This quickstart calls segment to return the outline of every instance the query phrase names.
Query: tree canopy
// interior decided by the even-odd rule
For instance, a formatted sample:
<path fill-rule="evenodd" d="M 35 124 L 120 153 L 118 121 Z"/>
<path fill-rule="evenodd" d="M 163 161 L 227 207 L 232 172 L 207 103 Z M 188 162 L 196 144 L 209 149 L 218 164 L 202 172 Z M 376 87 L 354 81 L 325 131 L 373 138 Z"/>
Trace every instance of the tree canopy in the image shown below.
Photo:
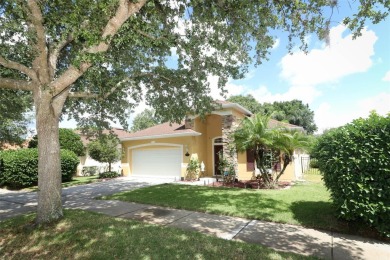
<path fill-rule="evenodd" d="M 286 121 L 292 124 L 296 125 L 301 126 L 309 133 L 314 133 L 318 129 L 314 121 L 314 112 L 309 108 L 308 104 L 303 104 L 303 102 L 299 100 L 294 100 L 290 101 L 274 102 L 272 105 L 272 110 L 273 118 L 280 121 Z M 268 111 L 265 109 L 266 113 Z"/>
<path fill-rule="evenodd" d="M 266 115 L 271 115 L 272 118 L 281 121 L 287 122 L 296 125 L 301 126 L 310 134 L 314 133 L 318 129 L 314 121 L 314 112 L 309 108 L 308 104 L 303 104 L 301 100 L 284 101 L 269 103 L 265 103 L 261 104 L 251 95 L 249 94 L 245 96 L 244 95 L 230 96 L 227 100 L 241 105 L 250 110 L 253 114 L 260 113 Z"/>
<path fill-rule="evenodd" d="M 142 130 L 153 126 L 159 124 L 163 122 L 158 118 L 155 115 L 155 111 L 152 109 L 145 109 L 144 111 L 139 114 L 134 118 L 132 128 L 131 126 L 131 131 L 134 132 Z"/>
<path fill-rule="evenodd" d="M 4 143 L 13 144 L 20 144 L 24 141 L 26 136 L 28 133 L 28 125 L 30 121 L 28 116 L 25 114 L 31 109 L 31 101 L 24 91 L 4 89 L 0 89 L 0 150 Z"/>
<path fill-rule="evenodd" d="M 63 149 L 69 150 L 73 152 L 78 156 L 82 156 L 85 155 L 85 148 L 82 142 L 80 135 L 76 133 L 72 129 L 60 128 L 59 131 L 59 140 L 60 148 Z M 30 141 L 28 145 L 28 148 L 34 148 L 38 147 L 38 136 L 34 135 L 32 139 Z"/>
<path fill-rule="evenodd" d="M 288 33 L 290 42 L 288 46 L 290 50 L 299 38 L 302 42 L 299 47 L 306 49 L 307 45 L 303 42 L 307 34 L 315 33 L 324 40 L 328 35 L 332 9 L 337 8 L 338 0 L 330 1 L 317 0 L 255 1 L 251 0 L 229 1 L 182 0 L 178 1 L 116 0 L 97 1 L 83 0 L 68 1 L 54 0 L 0 1 L 0 88 L 29 91 L 34 103 L 37 125 L 39 160 L 37 223 L 44 223 L 63 217 L 62 211 L 58 127 L 62 112 L 77 120 L 81 126 L 108 127 L 108 123 L 117 118 L 122 125 L 127 126 L 127 114 L 142 98 L 156 110 L 157 115 L 167 120 L 179 121 L 189 112 L 193 114 L 203 114 L 212 109 L 208 76 L 213 75 L 219 77 L 218 86 L 222 88 L 230 78 L 236 79 L 244 76 L 250 63 L 260 64 L 267 56 L 274 43 L 273 30 L 282 30 Z M 389 7 L 387 2 L 359 0 L 361 7 L 355 15 L 344 21 L 358 36 L 367 19 L 378 22 L 386 18 Z"/>

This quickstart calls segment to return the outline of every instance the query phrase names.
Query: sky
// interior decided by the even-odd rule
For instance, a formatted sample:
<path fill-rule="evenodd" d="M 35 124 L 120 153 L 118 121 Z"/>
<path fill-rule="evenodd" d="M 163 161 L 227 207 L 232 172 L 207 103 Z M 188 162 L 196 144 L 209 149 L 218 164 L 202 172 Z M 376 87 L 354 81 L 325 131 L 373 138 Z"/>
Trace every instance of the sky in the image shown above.
<path fill-rule="evenodd" d="M 295 99 L 302 100 L 314 112 L 316 125 L 318 125 L 318 134 L 327 129 L 344 125 L 357 118 L 367 117 L 372 110 L 376 110 L 378 114 L 385 115 L 390 112 L 390 16 L 385 21 L 375 25 L 368 22 L 361 36 L 353 41 L 351 33 L 341 22 L 343 17 L 351 13 L 351 8 L 342 0 L 340 8 L 333 14 L 330 32 L 330 42 L 329 46 L 312 35 L 306 38 L 309 45 L 309 50 L 306 54 L 296 48 L 291 56 L 287 50 L 287 35 L 282 33 L 276 33 L 276 40 L 268 60 L 256 67 L 251 66 L 245 78 L 238 80 L 230 80 L 226 86 L 228 93 L 226 97 L 220 96 L 220 91 L 217 87 L 217 78 L 210 76 L 211 96 L 216 99 L 223 99 L 233 95 L 243 95 L 252 94 L 258 102 L 288 101 Z M 129 120 L 131 125 L 132 119 L 147 107 L 144 103 L 141 103 L 132 114 Z M 60 127 L 75 127 L 75 121 L 64 121 L 60 123 Z"/>

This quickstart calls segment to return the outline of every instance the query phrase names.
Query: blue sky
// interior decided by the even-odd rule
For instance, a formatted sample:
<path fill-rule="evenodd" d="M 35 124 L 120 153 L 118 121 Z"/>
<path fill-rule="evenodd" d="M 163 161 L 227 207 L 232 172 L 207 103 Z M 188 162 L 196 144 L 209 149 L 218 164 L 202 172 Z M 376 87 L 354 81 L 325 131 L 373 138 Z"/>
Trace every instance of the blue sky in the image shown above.
<path fill-rule="evenodd" d="M 276 35 L 277 40 L 271 53 L 269 60 L 256 68 L 251 68 L 245 79 L 232 81 L 227 86 L 230 95 L 245 94 L 252 94 L 260 103 L 298 99 L 308 104 L 315 113 L 315 120 L 320 132 L 326 129 L 343 125 L 359 117 L 367 117 L 371 110 L 375 110 L 380 114 L 384 115 L 390 112 L 390 22 L 389 17 L 382 23 L 375 25 L 369 23 L 363 31 L 363 35 L 352 41 L 351 32 L 341 24 L 342 18 L 346 15 L 342 10 L 351 11 L 345 6 L 333 15 L 330 33 L 330 46 L 312 36 L 307 37 L 309 45 L 309 52 L 305 54 L 298 50 L 294 51 L 293 55 L 288 54 L 286 47 L 288 43 L 286 35 L 280 33 Z M 212 95 L 218 97 L 218 91 L 213 87 Z M 216 79 L 211 80 L 215 84 Z"/>
<path fill-rule="evenodd" d="M 341 24 L 342 18 L 349 14 L 351 10 L 346 1 L 340 1 L 342 6 L 333 14 L 330 35 L 330 44 L 327 45 L 313 36 L 306 37 L 309 44 L 309 52 L 305 54 L 298 50 L 294 51 L 293 55 L 288 54 L 287 47 L 287 35 L 282 33 L 276 33 L 276 41 L 268 61 L 257 67 L 252 66 L 244 79 L 231 81 L 227 84 L 228 96 L 252 94 L 260 103 L 298 99 L 308 104 L 315 114 L 315 120 L 320 132 L 326 129 L 343 125 L 359 117 L 367 117 L 371 110 L 375 110 L 380 114 L 384 115 L 390 112 L 390 19 L 375 25 L 368 23 L 361 36 L 352 41 L 351 32 Z M 224 99 L 220 95 L 217 86 L 217 78 L 209 77 L 211 89 L 211 95 L 216 99 Z M 60 127 L 75 127 L 75 121 L 65 121 L 60 123 Z M 130 119 L 145 109 L 146 105 L 142 103 L 135 110 Z"/>

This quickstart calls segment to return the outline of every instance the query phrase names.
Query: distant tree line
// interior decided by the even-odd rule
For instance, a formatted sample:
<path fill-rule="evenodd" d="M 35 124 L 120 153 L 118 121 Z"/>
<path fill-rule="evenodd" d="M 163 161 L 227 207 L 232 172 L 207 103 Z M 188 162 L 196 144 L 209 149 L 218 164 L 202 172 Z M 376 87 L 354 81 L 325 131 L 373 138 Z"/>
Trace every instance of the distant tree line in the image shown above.
<path fill-rule="evenodd" d="M 311 110 L 308 105 L 299 100 L 285 101 L 269 103 L 260 103 L 251 95 L 249 94 L 245 96 L 241 95 L 232 96 L 226 100 L 239 104 L 244 107 L 251 111 L 252 113 L 256 114 L 258 113 L 266 115 L 271 115 L 271 118 L 299 126 L 301 126 L 305 129 L 307 133 L 312 134 L 318 129 L 314 121 L 314 111 Z"/>

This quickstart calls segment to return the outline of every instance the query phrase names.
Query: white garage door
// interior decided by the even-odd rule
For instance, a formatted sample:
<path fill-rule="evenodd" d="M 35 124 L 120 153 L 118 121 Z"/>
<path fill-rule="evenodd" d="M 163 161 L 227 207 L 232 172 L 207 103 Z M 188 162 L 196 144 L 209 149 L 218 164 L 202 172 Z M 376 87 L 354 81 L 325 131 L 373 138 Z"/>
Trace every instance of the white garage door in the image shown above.
<path fill-rule="evenodd" d="M 181 149 L 177 148 L 168 148 L 166 149 L 138 149 L 132 151 L 132 172 L 134 176 L 147 176 L 170 177 L 180 177 L 181 169 Z"/>

